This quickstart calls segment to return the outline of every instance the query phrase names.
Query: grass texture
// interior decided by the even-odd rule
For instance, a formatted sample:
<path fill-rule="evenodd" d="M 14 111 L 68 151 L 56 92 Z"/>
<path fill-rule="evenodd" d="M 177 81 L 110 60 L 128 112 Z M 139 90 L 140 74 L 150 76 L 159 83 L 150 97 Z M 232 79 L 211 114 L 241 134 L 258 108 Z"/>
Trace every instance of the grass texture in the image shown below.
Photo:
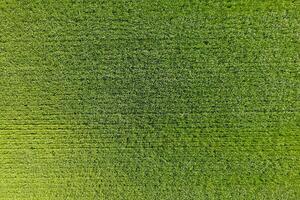
<path fill-rule="evenodd" d="M 284 0 L 218 0 L 72 0 L 0 0 L 0 199 L 7 200 L 161 200 L 208 200 L 212 199 L 229 200 L 255 199 L 262 200 L 300 200 L 300 188 L 299 74 L 300 30 L 300 1 Z"/>

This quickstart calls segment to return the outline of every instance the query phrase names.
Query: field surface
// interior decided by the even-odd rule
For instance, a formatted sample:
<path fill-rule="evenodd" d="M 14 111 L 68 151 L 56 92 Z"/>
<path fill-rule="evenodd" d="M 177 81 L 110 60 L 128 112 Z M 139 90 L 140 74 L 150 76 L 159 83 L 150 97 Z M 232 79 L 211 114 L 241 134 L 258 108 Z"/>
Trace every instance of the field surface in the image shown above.
<path fill-rule="evenodd" d="M 300 103 L 300 2 L 289 0 L 223 0 L 69 0 L 0 0 L 0 200 L 216 200 L 300 200 Z"/>

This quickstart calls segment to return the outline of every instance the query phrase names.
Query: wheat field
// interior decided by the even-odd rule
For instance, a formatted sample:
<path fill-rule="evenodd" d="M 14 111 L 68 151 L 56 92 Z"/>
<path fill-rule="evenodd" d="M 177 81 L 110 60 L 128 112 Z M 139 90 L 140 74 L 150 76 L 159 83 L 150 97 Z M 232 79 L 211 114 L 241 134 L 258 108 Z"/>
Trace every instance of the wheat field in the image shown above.
<path fill-rule="evenodd" d="M 59 0 L 0 0 L 0 199 L 7 200 L 212 200 L 216 199 L 225 200 L 296 200 L 300 199 L 300 157 L 299 99 L 300 1 L 284 0 L 239 0 L 233 1 L 209 0 Z"/>

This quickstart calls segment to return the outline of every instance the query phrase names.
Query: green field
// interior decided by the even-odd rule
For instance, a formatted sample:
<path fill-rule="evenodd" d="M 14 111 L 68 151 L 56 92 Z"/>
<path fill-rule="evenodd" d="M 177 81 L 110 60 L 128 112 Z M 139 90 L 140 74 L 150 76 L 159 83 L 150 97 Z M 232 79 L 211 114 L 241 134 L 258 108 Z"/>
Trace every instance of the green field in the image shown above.
<path fill-rule="evenodd" d="M 300 200 L 300 195 L 300 37 L 300 1 L 285 0 L 116 0 L 0 0 L 0 200 L 215 200 Z"/>

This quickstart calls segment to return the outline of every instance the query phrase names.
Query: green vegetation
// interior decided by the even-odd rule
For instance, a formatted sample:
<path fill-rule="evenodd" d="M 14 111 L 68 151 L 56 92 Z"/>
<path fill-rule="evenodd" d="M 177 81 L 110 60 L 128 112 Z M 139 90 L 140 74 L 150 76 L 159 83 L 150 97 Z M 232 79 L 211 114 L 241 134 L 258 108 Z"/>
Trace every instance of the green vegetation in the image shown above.
<path fill-rule="evenodd" d="M 300 9 L 297 1 L 287 0 L 222 1 L 174 0 L 44 0 L 1 0 L 0 8 L 0 199 L 9 200 L 53 200 L 92 200 L 97 199 L 110 200 L 159 200 L 242 199 L 299 200 L 300 195 L 299 68 L 300 36 Z"/>

